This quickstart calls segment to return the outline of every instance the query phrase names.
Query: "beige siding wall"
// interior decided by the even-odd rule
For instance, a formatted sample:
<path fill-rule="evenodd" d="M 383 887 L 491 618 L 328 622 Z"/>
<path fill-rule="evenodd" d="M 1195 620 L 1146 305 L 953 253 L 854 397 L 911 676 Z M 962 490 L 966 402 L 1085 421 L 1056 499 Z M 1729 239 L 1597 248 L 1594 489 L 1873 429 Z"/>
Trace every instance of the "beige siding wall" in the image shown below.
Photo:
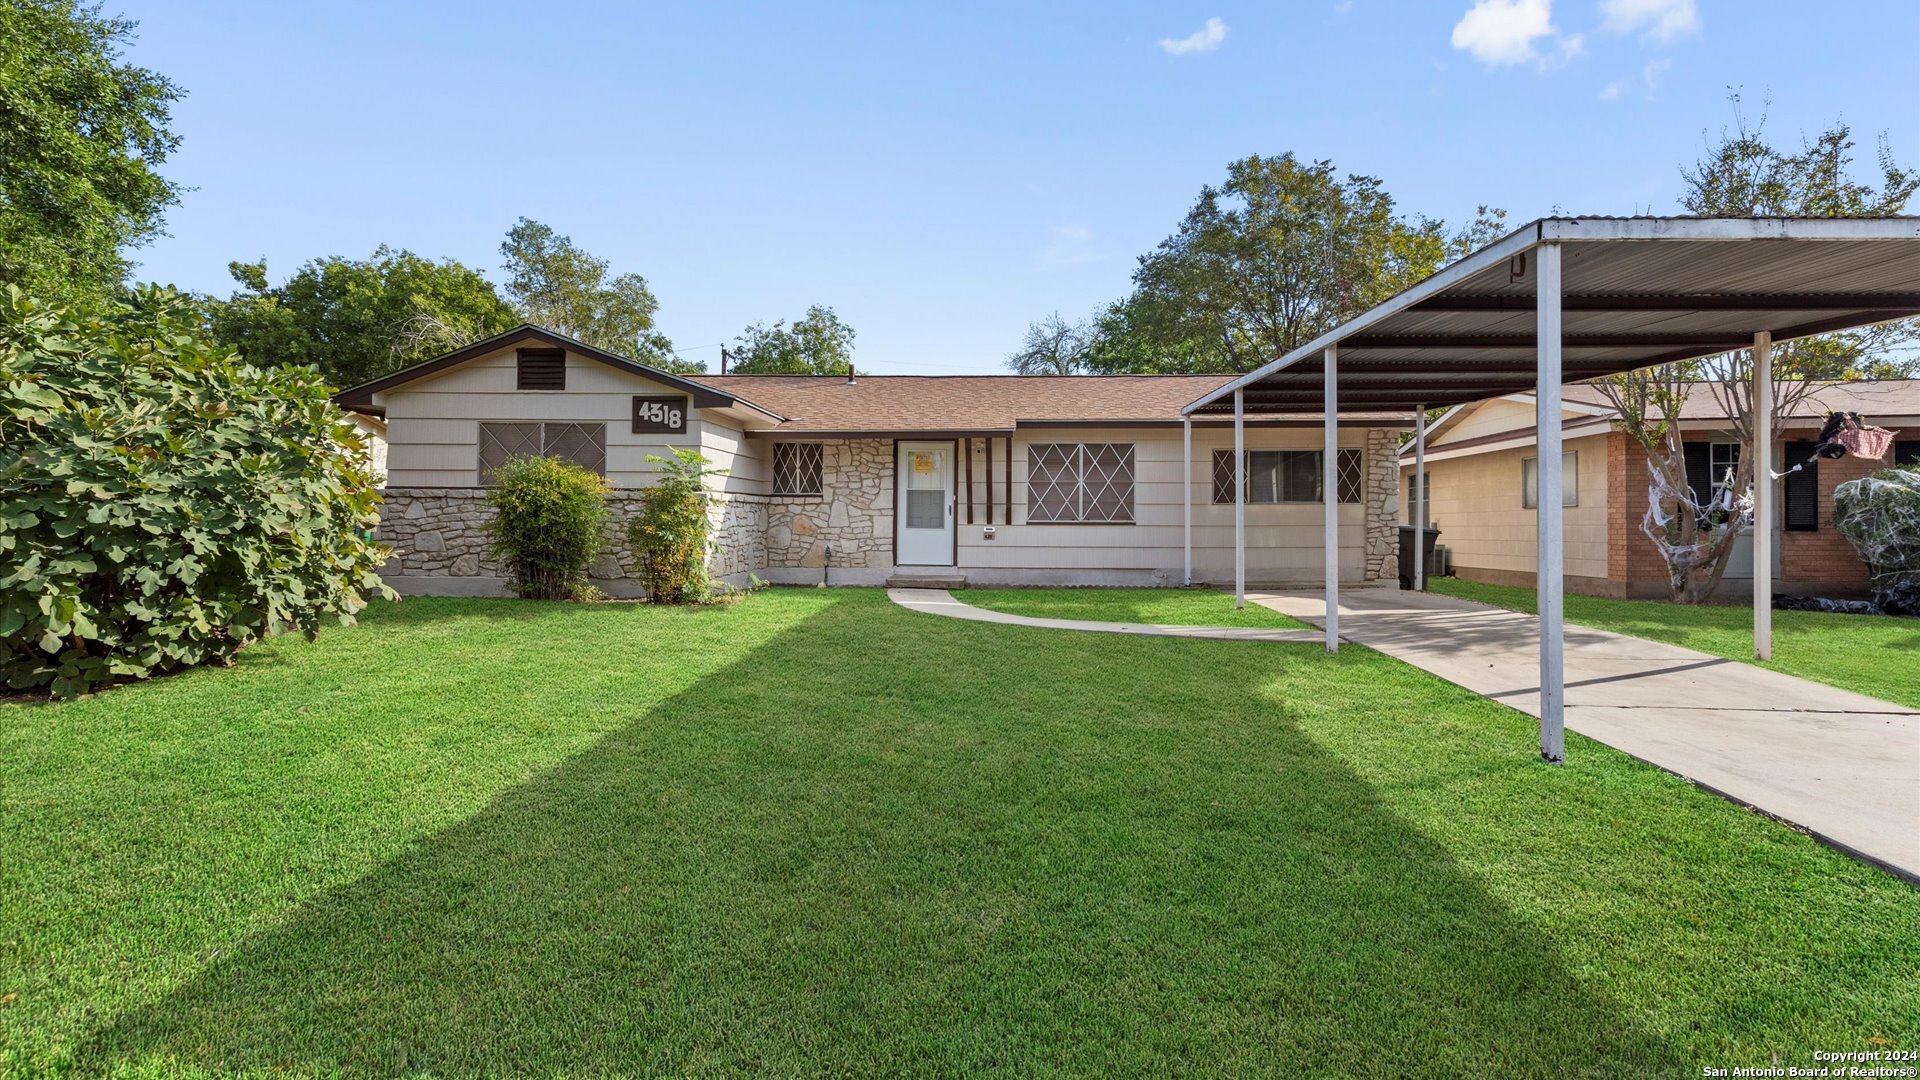
<path fill-rule="evenodd" d="M 985 453 L 982 439 L 974 441 L 975 518 L 969 525 L 962 503 L 958 540 L 960 568 L 1163 570 L 1178 573 L 1182 565 L 1182 439 L 1179 427 L 1159 428 L 1070 429 L 1024 432 L 1013 437 L 1013 525 L 1005 524 L 1005 440 L 994 440 L 995 539 L 985 539 Z M 1035 443 L 1131 443 L 1135 448 L 1135 524 L 1027 524 L 1028 448 Z M 1249 581 L 1310 581 L 1322 575 L 1322 508 L 1317 504 L 1298 505 L 1250 505 L 1247 509 L 1247 560 Z M 1197 580 L 1231 581 L 1233 573 L 1233 506 L 1211 504 L 1213 450 L 1232 448 L 1232 431 L 1195 430 L 1193 457 L 1194 574 Z M 1358 581 L 1365 573 L 1366 507 L 1357 504 L 1340 506 L 1341 576 Z M 1249 428 L 1247 449 L 1318 449 L 1319 431 L 1294 428 Z M 1365 447 L 1366 429 L 1342 430 L 1341 446 Z"/>
<path fill-rule="evenodd" d="M 1522 459 L 1535 456 L 1535 450 L 1531 447 L 1470 455 L 1427 463 L 1431 487 L 1430 522 L 1442 531 L 1438 542 L 1449 548 L 1452 565 L 1458 569 L 1532 573 L 1536 565 L 1537 512 L 1522 506 Z M 1607 448 L 1604 434 L 1567 440 L 1562 449 L 1576 453 L 1579 504 L 1564 509 L 1565 574 L 1570 577 L 1607 578 Z M 1412 465 L 1403 465 L 1401 490 L 1404 494 Z M 1403 520 L 1410 520 L 1410 509 L 1403 511 Z"/>
<path fill-rule="evenodd" d="M 395 488 L 456 488 L 477 486 L 479 424 L 496 421 L 606 422 L 607 476 L 613 487 L 646 487 L 660 468 L 644 459 L 649 455 L 666 455 L 670 447 L 700 448 L 715 467 L 730 471 L 713 479 L 714 489 L 743 494 L 766 494 L 768 481 L 764 464 L 753 456 L 738 428 L 694 410 L 684 436 L 634 434 L 631 429 L 632 395 L 652 393 L 673 394 L 679 391 L 572 353 L 567 356 L 567 389 L 560 391 L 521 391 L 516 388 L 516 351 L 512 347 L 384 394 L 388 424 L 388 485 Z"/>
<path fill-rule="evenodd" d="M 1464 416 L 1438 438 L 1430 441 L 1430 449 L 1437 449 L 1448 444 L 1491 434 L 1532 428 L 1535 424 L 1535 408 L 1533 404 L 1494 399 L 1470 408 Z"/>

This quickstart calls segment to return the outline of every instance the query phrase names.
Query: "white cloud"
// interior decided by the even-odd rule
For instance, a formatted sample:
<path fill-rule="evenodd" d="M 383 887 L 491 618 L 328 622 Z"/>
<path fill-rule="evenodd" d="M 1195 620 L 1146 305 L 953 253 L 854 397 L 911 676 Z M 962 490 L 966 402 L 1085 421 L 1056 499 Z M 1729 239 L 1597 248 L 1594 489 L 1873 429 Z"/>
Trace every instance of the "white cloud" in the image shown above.
<path fill-rule="evenodd" d="M 1700 29 L 1701 23 L 1695 0 L 1600 0 L 1604 28 L 1615 33 L 1627 34 L 1643 31 L 1658 41 L 1667 42 Z"/>
<path fill-rule="evenodd" d="M 1550 0 L 1477 0 L 1452 30 L 1452 45 L 1489 64 L 1516 64 L 1538 59 L 1535 41 L 1553 33 L 1550 17 Z"/>
<path fill-rule="evenodd" d="M 1621 88 L 1618 81 L 1613 81 L 1605 85 L 1599 93 L 1599 98 L 1604 101 L 1610 101 L 1617 100 L 1621 92 Z"/>
<path fill-rule="evenodd" d="M 1336 14 L 1343 15 L 1351 13 L 1354 7 L 1354 0 L 1338 0 L 1334 8 Z"/>
<path fill-rule="evenodd" d="M 1183 55 L 1195 53 L 1207 53 L 1216 50 L 1226 39 L 1229 28 L 1219 17 L 1208 18 L 1201 29 L 1183 39 L 1162 39 L 1157 43 L 1163 51 L 1171 55 Z"/>
<path fill-rule="evenodd" d="M 1661 59 L 1649 62 L 1642 68 L 1642 75 L 1647 95 L 1651 99 L 1658 87 L 1660 80 L 1673 65 L 1670 59 Z"/>
<path fill-rule="evenodd" d="M 1075 222 L 1055 226 L 1049 230 L 1047 243 L 1038 254 L 1038 261 L 1045 266 L 1076 266 L 1103 261 L 1111 257 L 1110 253 L 1099 250 L 1097 234 L 1088 226 Z"/>

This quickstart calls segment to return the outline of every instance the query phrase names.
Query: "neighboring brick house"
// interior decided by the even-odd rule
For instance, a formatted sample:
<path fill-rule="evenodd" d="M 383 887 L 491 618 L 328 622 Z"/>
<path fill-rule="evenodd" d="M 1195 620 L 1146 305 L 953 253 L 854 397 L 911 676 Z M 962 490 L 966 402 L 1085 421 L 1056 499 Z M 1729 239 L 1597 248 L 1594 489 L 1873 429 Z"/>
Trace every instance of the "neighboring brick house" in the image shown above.
<path fill-rule="evenodd" d="M 397 552 L 383 574 L 402 593 L 497 595 L 506 584 L 484 549 L 489 472 L 513 452 L 566 457 L 607 476 L 623 516 L 658 469 L 645 459 L 676 447 L 697 448 L 723 473 L 712 478 L 713 573 L 735 583 L 753 576 L 784 583 L 877 584 L 908 575 L 960 578 L 975 584 L 1180 584 L 1185 577 L 1186 494 L 1190 489 L 1194 581 L 1232 580 L 1231 419 L 1211 416 L 1192 422 L 1191 470 L 1184 476 L 1183 407 L 1227 381 L 1224 376 L 679 376 L 528 325 L 337 395 L 342 406 L 382 417 L 387 425 L 388 478 L 380 534 Z M 1318 583 L 1321 574 L 1320 419 L 1310 416 L 1248 423 L 1247 579 L 1260 584 Z M 1353 582 L 1391 581 L 1397 576 L 1397 446 L 1412 416 L 1361 412 L 1341 415 L 1337 490 L 1342 577 Z M 636 592 L 631 557 L 617 535 L 591 575 L 611 595 Z"/>
<path fill-rule="evenodd" d="M 1532 585 L 1536 519 L 1530 497 L 1536 405 L 1531 394 L 1518 394 L 1454 408 L 1433 425 L 1428 437 L 1429 522 L 1439 528 L 1454 574 L 1472 581 Z M 1856 595 L 1868 591 L 1868 571 L 1833 523 L 1834 487 L 1895 463 L 1920 463 L 1920 379 L 1831 383 L 1807 396 L 1782 426 L 1775 452 L 1776 465 L 1804 461 L 1828 412 L 1858 411 L 1871 423 L 1900 432 L 1885 461 L 1826 459 L 1780 482 L 1777 522 L 1779 588 L 1826 595 Z M 1564 387 L 1563 461 L 1567 484 L 1564 512 L 1566 587 L 1569 591 L 1615 597 L 1666 597 L 1665 564 L 1640 527 L 1650 499 L 1645 450 L 1618 428 L 1613 408 L 1593 385 Z M 1707 493 L 1737 456 L 1738 446 L 1714 395 L 1704 386 L 1691 393 L 1680 420 L 1691 484 Z M 1726 578 L 1752 580 L 1751 534 L 1737 540 Z M 1405 520 L 1411 521 L 1413 453 L 1410 445 L 1401 453 Z"/>

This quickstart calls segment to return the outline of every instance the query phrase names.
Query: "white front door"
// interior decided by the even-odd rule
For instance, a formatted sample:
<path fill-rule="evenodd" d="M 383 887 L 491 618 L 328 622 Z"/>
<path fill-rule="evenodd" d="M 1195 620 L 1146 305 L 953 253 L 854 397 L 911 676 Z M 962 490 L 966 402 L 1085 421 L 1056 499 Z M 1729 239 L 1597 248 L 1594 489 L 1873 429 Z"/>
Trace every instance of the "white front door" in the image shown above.
<path fill-rule="evenodd" d="M 897 447 L 896 564 L 953 566 L 954 535 L 954 444 L 950 442 L 900 442 Z"/>

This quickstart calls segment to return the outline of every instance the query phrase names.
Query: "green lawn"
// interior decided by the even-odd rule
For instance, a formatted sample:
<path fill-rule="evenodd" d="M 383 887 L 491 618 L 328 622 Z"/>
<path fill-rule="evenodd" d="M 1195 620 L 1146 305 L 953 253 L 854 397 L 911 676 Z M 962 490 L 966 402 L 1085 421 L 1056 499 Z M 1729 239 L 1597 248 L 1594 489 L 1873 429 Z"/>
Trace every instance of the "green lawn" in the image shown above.
<path fill-rule="evenodd" d="M 1537 763 L 1533 720 L 1364 649 L 1066 633 L 950 620 L 899 610 L 877 590 L 770 590 L 720 610 L 423 599 L 376 607 L 360 627 L 249 648 L 233 670 L 208 669 L 71 703 L 0 708 L 0 1074 L 241 1075 L 1296 1075 L 1689 1076 L 1708 1065 L 1812 1064 L 1812 1051 L 1920 1047 L 1920 893 L 1807 838 L 1571 733 L 1567 768 Z"/>
<path fill-rule="evenodd" d="M 1152 588 L 1024 588 L 992 589 L 970 588 L 955 594 L 963 602 L 986 609 L 1027 616 L 1094 621 L 1226 627 L 1308 628 L 1306 624 L 1253 603 L 1236 611 L 1231 595 L 1208 589 Z"/>
<path fill-rule="evenodd" d="M 1759 666 L 1920 709 L 1920 619 L 1775 610 L 1773 614 L 1774 658 Z M 1566 594 L 1564 615 L 1569 622 L 1675 644 L 1721 657 L 1753 663 L 1752 606 L 1675 604 L 1658 601 L 1626 601 Z M 1533 589 L 1473 583 L 1451 577 L 1430 580 L 1431 590 L 1527 613 L 1538 611 Z"/>

